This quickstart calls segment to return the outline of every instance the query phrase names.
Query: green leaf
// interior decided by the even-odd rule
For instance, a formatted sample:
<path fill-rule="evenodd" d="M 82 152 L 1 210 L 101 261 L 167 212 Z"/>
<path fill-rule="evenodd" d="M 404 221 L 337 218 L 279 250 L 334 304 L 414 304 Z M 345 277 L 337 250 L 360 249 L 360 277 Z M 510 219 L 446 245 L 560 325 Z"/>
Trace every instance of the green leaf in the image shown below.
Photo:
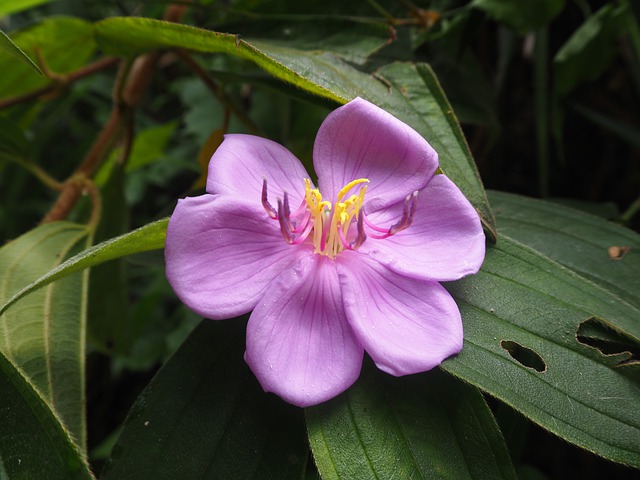
<path fill-rule="evenodd" d="M 218 33 L 171 23 L 137 18 L 111 18 L 96 23 L 96 37 L 102 48 L 113 53 L 129 55 L 162 48 L 183 48 L 206 53 L 225 53 L 249 60 L 278 78 L 316 95 L 344 104 L 357 96 L 368 99 L 412 126 L 431 143 L 439 153 L 442 169 L 461 189 L 479 211 L 487 228 L 493 232 L 493 217 L 475 166 L 454 115 L 431 69 L 426 65 L 394 64 L 384 67 L 375 75 L 369 75 L 356 69 L 337 55 L 326 51 L 305 51 L 264 42 L 249 43 L 234 35 Z"/>
<path fill-rule="evenodd" d="M 309 439 L 317 466 L 323 479 L 453 478 L 457 479 L 494 478 L 516 479 L 515 473 L 502 437 L 495 421 L 481 394 L 474 388 L 452 378 L 437 370 L 415 376 L 392 378 L 372 368 L 365 368 L 359 380 L 344 394 L 328 402 L 306 410 Z"/>
<path fill-rule="evenodd" d="M 81 252 L 47 272 L 9 298 L 5 297 L 0 311 L 1 315 L 12 305 L 26 295 L 49 284 L 54 281 L 85 269 L 119 257 L 163 248 L 165 239 L 167 224 L 170 219 L 166 218 L 146 225 L 136 230 L 93 246 Z"/>
<path fill-rule="evenodd" d="M 6 16 L 15 13 L 47 3 L 48 3 L 52 0 L 7 0 L 0 2 L 0 17 Z"/>
<path fill-rule="evenodd" d="M 490 192 L 491 203 L 496 210 L 499 221 L 500 231 L 511 238 L 527 245 L 585 278 L 591 280 L 640 310 L 640 238 L 636 233 L 615 223 L 604 221 L 599 217 L 559 205 L 554 202 L 538 201 L 523 197 L 502 192 Z M 611 246 L 631 247 L 630 253 L 620 260 L 612 259 L 608 252 Z M 637 319 L 629 325 L 629 331 L 635 330 L 640 340 L 639 326 Z"/>
<path fill-rule="evenodd" d="M 231 478 L 236 479 L 301 479 L 305 469 L 308 452 L 301 409 L 286 404 L 278 398 L 264 393 L 243 360 L 246 321 L 238 319 L 223 321 L 203 320 L 176 353 L 161 369 L 135 403 L 125 421 L 121 435 L 103 472 L 102 480 L 119 479 Z"/>
<path fill-rule="evenodd" d="M 2 410 L 2 421 L 0 421 L 0 479 L 36 479 L 45 478 L 49 480 L 92 479 L 93 477 L 83 456 L 55 415 L 34 387 L 4 355 L 0 352 L 0 403 Z"/>
<path fill-rule="evenodd" d="M 94 52 L 96 47 L 93 37 L 93 25 L 81 19 L 68 17 L 52 17 L 44 20 L 40 23 L 27 29 L 12 34 L 12 39 L 19 48 L 27 55 L 32 58 L 38 58 L 37 52 L 46 65 L 49 71 L 59 74 L 65 74 L 84 66 Z M 50 84 L 51 79 L 33 74 L 32 67 L 22 63 L 16 63 L 12 56 L 0 55 L 0 97 L 5 98 L 23 94 Z"/>
<path fill-rule="evenodd" d="M 562 97 L 566 95 L 582 82 L 592 81 L 600 76 L 610 64 L 614 57 L 617 50 L 616 40 L 622 34 L 621 19 L 626 12 L 624 6 L 617 7 L 613 4 L 606 4 L 592 15 L 581 25 L 558 51 L 553 60 L 553 64 L 555 76 L 554 88 L 557 96 Z"/>
<path fill-rule="evenodd" d="M 339 96 L 323 87 L 303 77 L 291 68 L 276 61 L 236 35 L 214 32 L 179 24 L 144 18 L 125 18 L 109 18 L 95 23 L 96 40 L 104 51 L 110 53 L 131 56 L 159 49 L 182 48 L 205 53 L 227 53 L 253 62 L 278 78 L 318 95 L 343 103 L 348 99 Z"/>
<path fill-rule="evenodd" d="M 366 19 L 313 15 L 307 16 L 291 15 L 281 17 L 267 16 L 261 16 L 240 22 L 228 23 L 223 25 L 218 29 L 228 32 L 236 32 L 250 43 L 261 40 L 267 41 L 271 44 L 307 51 L 328 51 L 336 53 L 346 60 L 361 65 L 365 63 L 368 57 L 379 50 L 391 41 L 391 34 L 388 25 L 384 22 Z"/>
<path fill-rule="evenodd" d="M 16 45 L 11 40 L 1 29 L 0 32 L 0 51 L 12 56 L 19 61 L 23 62 L 34 70 L 41 75 L 43 75 L 41 71 L 37 65 Z"/>
<path fill-rule="evenodd" d="M 564 6 L 564 0 L 520 0 L 516 1 L 510 0 L 473 0 L 471 6 L 480 9 L 497 21 L 508 25 L 516 30 L 520 34 L 524 34 L 537 29 L 547 24 L 560 13 Z"/>
<path fill-rule="evenodd" d="M 30 295 L 3 312 L 0 318 L 0 351 L 17 367 L 23 372 L 65 424 L 80 446 L 85 445 L 84 390 L 84 342 L 86 306 L 86 276 L 76 275 L 48 285 L 45 289 Z M 41 226 L 12 241 L 0 249 L 0 302 L 4 302 L 23 287 L 58 265 L 76 248 L 88 238 L 87 227 L 67 222 L 57 222 Z"/>
<path fill-rule="evenodd" d="M 640 237 L 627 230 L 612 226 L 603 220 L 553 204 L 502 194 L 491 194 L 499 214 L 499 242 L 488 250 L 483 267 L 477 275 L 447 285 L 461 309 L 465 331 L 465 344 L 461 354 L 442 363 L 446 370 L 497 397 L 549 431 L 572 443 L 614 461 L 640 467 L 640 398 L 637 372 L 628 355 L 610 355 L 578 337 L 581 326 L 592 319 L 624 336 L 629 344 L 638 346 L 640 337 L 640 309 L 635 305 L 638 292 L 637 260 L 630 253 L 615 266 L 602 245 L 625 242 L 636 252 L 640 251 Z M 621 284 L 628 278 L 630 285 L 616 285 L 618 277 Z"/>
<path fill-rule="evenodd" d="M 135 136 L 129 157 L 126 164 L 125 171 L 128 173 L 144 167 L 163 157 L 167 145 L 177 126 L 177 122 L 168 122 L 168 123 L 146 129 L 141 131 Z M 107 179 L 111 177 L 114 166 L 122 153 L 122 148 L 118 148 L 113 150 L 111 154 L 96 176 L 96 182 L 100 185 L 107 183 Z"/>

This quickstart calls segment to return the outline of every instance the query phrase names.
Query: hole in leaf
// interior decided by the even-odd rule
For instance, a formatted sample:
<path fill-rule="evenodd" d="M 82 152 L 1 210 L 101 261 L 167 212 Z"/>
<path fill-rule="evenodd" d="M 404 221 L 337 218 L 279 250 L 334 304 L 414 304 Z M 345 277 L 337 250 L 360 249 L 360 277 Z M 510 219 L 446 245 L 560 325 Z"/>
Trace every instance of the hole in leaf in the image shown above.
<path fill-rule="evenodd" d="M 640 346 L 631 339 L 624 336 L 622 332 L 609 326 L 596 318 L 592 317 L 579 324 L 576 333 L 576 340 L 582 344 L 596 349 L 606 356 L 619 356 L 617 365 L 621 365 L 636 362 L 640 360 Z"/>
<path fill-rule="evenodd" d="M 534 351 L 515 342 L 506 340 L 502 340 L 500 343 L 501 347 L 507 351 L 513 359 L 524 366 L 535 370 L 542 373 L 546 371 L 546 364 L 541 356 Z"/>

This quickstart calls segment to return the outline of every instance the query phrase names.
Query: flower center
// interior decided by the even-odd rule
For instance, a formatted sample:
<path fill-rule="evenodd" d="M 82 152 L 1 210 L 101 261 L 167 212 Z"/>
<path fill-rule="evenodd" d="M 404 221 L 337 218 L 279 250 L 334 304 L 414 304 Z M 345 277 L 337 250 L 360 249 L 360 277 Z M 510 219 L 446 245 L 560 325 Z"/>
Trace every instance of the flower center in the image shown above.
<path fill-rule="evenodd" d="M 367 238 L 384 239 L 411 226 L 416 207 L 418 191 L 406 197 L 401 219 L 389 228 L 383 228 L 375 225 L 368 220 L 363 209 L 367 185 L 371 180 L 362 178 L 351 181 L 340 190 L 334 205 L 323 199 L 319 189 L 313 188 L 310 179 L 304 179 L 305 195 L 301 204 L 295 212 L 291 212 L 287 191 L 277 201 L 277 209 L 273 208 L 267 199 L 267 182 L 266 177 L 263 182 L 262 197 L 262 205 L 270 218 L 278 221 L 284 239 L 291 244 L 298 244 L 310 237 L 314 246 L 314 253 L 328 256 L 332 259 L 343 250 L 357 250 Z M 359 186 L 357 192 L 349 194 Z"/>

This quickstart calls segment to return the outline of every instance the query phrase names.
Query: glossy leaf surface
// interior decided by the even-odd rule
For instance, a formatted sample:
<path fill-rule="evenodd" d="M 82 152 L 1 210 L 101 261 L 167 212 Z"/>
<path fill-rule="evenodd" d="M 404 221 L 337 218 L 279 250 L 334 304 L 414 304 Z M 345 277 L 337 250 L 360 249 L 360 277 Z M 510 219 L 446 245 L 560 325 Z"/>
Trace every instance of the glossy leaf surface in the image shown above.
<path fill-rule="evenodd" d="M 162 368 L 137 400 L 123 426 L 123 430 L 101 477 L 105 480 L 126 478 L 135 479 L 216 478 L 255 479 L 300 479 L 304 473 L 308 451 L 301 410 L 290 406 L 274 396 L 264 393 L 243 360 L 246 319 L 239 318 L 226 321 L 203 320 L 172 358 Z"/>
<path fill-rule="evenodd" d="M 553 433 L 588 450 L 621 463 L 640 466 L 640 430 L 637 364 L 629 352 L 606 353 L 577 337 L 578 330 L 588 321 L 619 331 L 636 348 L 640 332 L 640 311 L 632 302 L 633 296 L 620 291 L 627 286 L 612 287 L 605 282 L 594 283 L 593 278 L 612 265 L 604 247 L 599 249 L 597 243 L 618 243 L 623 237 L 637 253 L 640 248 L 640 240 L 637 235 L 600 219 L 544 202 L 508 195 L 496 194 L 498 218 L 504 215 L 504 228 L 499 220 L 499 242 L 489 250 L 481 271 L 476 275 L 448 285 L 461 309 L 465 331 L 465 345 L 461 354 L 443 363 L 445 369 L 497 397 Z M 630 257 L 608 273 L 610 279 L 637 278 L 634 258 Z M 590 262 L 580 263 L 594 250 L 601 250 Z M 545 228 L 534 224 L 544 218 Z"/>
<path fill-rule="evenodd" d="M 493 417 L 482 396 L 477 390 L 437 370 L 403 378 L 392 378 L 370 368 L 364 371 L 357 383 L 344 394 L 328 402 L 306 410 L 309 437 L 316 463 L 323 479 L 438 478 L 474 479 L 479 478 L 512 479 L 516 478 L 505 444 Z"/>

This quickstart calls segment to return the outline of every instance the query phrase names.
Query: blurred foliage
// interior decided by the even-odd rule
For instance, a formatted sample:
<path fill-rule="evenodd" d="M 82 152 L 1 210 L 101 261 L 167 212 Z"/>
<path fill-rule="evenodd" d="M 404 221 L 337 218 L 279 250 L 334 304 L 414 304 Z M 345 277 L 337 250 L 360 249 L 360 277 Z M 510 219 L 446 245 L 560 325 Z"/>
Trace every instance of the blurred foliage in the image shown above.
<path fill-rule="evenodd" d="M 578 215 L 573 225 L 589 225 L 575 233 L 562 230 L 575 216 L 556 206 L 562 204 L 602 216 L 640 232 L 640 3 L 630 1 L 564 0 L 371 0 L 356 2 L 325 0 L 205 0 L 176 4 L 154 1 L 15 0 L 0 6 L 0 29 L 10 37 L 0 37 L 0 234 L 3 243 L 35 230 L 44 217 L 56 214 L 61 190 L 75 196 L 68 212 L 56 219 L 89 225 L 95 245 L 170 215 L 177 198 L 202 192 L 206 161 L 226 131 L 264 135 L 286 146 L 309 167 L 316 130 L 328 112 L 360 89 L 407 108 L 400 111 L 441 144 L 442 162 L 451 161 L 451 172 L 470 179 L 467 193 L 492 227 L 491 211 L 480 182 L 475 183 L 473 158 L 486 188 L 544 198 L 554 203 L 520 203 L 501 193 L 489 197 L 507 240 L 494 251 L 495 257 L 522 249 L 521 242 L 587 279 L 578 286 L 589 292 L 591 280 L 610 298 L 638 295 L 629 269 L 617 273 L 590 266 L 591 253 L 582 257 L 571 242 L 576 237 L 602 248 L 617 235 L 631 243 L 638 237 L 615 225 L 611 230 Z M 200 319 L 178 303 L 164 277 L 163 254 L 133 243 L 90 272 L 86 333 L 87 451 L 93 472 L 99 473 L 134 401 L 137 406 L 104 474 L 110 479 L 136 462 L 120 450 L 147 440 L 141 410 L 162 417 L 169 408 L 153 388 L 165 391 L 189 368 L 219 376 L 229 389 L 256 389 L 242 365 L 230 364 L 237 379 L 213 356 L 211 365 L 188 356 L 184 347 L 150 384 L 151 377 L 182 344 L 205 354 L 208 348 L 197 335 L 187 338 L 193 329 L 215 342 L 240 336 L 237 330 L 197 325 Z M 496 400 L 490 401 L 520 478 L 629 478 L 630 471 L 561 441 L 522 416 Z M 366 401 L 396 433 L 411 416 L 411 395 L 403 383 L 398 399 L 365 392 L 386 381 L 368 372 L 346 402 L 336 405 L 331 430 L 342 436 L 350 407 L 368 424 Z M 241 434 L 263 443 L 279 433 L 253 425 L 254 403 L 241 404 L 234 418 L 234 401 L 202 390 L 193 377 L 191 403 L 199 408 L 214 400 L 242 429 L 218 432 L 214 443 L 237 442 Z M 29 369 L 15 370 L 2 352 L 2 383 L 13 386 L 1 398 L 39 414 L 40 424 L 28 423 L 35 436 L 51 422 L 36 384 L 25 379 Z M 167 30 L 159 37 L 105 20 L 113 16 L 161 19 L 169 14 L 179 23 L 228 34 L 211 40 L 195 30 Z M 191 51 L 167 48 L 156 54 L 137 91 L 128 91 L 125 79 L 144 67 L 136 53 L 192 40 Z M 488 438 L 501 437 L 476 387 L 455 383 L 472 398 L 463 414 L 491 418 Z M 291 469 L 318 476 L 309 452 L 291 443 Z M 87 474 L 66 430 L 53 431 L 70 466 Z M 298 421 L 291 434 L 301 438 L 301 417 L 271 399 L 265 408 L 284 421 Z M 323 407 L 308 413 L 309 436 L 316 455 L 324 449 L 318 418 Z M 508 479 L 514 474 L 502 445 L 497 443 L 495 470 Z M 603 357 L 575 341 L 575 328 L 569 335 L 567 355 Z M 454 414 L 426 391 L 420 391 L 427 408 Z M 608 324 L 632 351 L 638 344 L 618 326 Z M 465 357 L 447 368 L 466 380 Z M 526 229 L 535 224 L 542 229 L 555 220 L 551 238 Z M 513 407 L 513 392 L 486 388 Z M 336 468 L 349 472 L 351 457 L 343 451 Z M 535 292 L 550 309 L 558 306 L 551 294 Z M 46 269 L 21 284 L 20 289 L 63 259 L 51 258 Z M 182 412 L 173 413 L 171 419 L 197 421 Z M 450 377 L 437 376 L 436 385 L 448 385 Z M 621 383 L 638 376 L 630 367 Z M 463 292 L 476 279 L 451 288 Z M 456 127 L 459 120 L 472 156 Z M 429 478 L 428 468 L 408 462 Z M 602 325 L 595 339 L 607 338 Z M 94 266 L 93 256 L 78 259 Z M 193 466 L 203 473 L 210 464 Z M 403 413 L 393 420 L 392 407 Z M 13 391 L 29 391 L 22 399 Z M 306 82 L 295 86 L 280 80 Z M 152 241 L 163 242 L 156 230 Z"/>

